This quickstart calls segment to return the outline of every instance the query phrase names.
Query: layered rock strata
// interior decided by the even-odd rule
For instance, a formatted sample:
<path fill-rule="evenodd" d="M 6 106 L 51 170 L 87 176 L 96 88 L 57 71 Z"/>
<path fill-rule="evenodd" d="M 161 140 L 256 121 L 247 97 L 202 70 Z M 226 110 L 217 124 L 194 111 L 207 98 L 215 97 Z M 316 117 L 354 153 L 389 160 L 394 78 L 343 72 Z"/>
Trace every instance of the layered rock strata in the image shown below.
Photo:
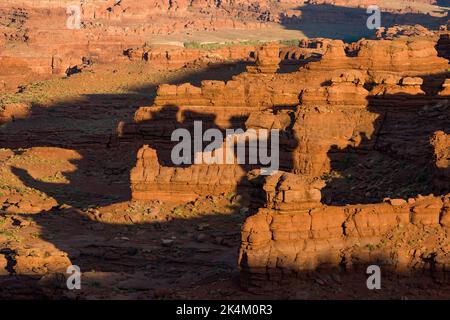
<path fill-rule="evenodd" d="M 262 286 L 268 281 L 277 281 L 302 275 L 310 271 L 321 269 L 343 268 L 348 271 L 358 266 L 379 265 L 385 270 L 407 274 L 413 270 L 431 269 L 436 274 L 447 274 L 450 269 L 450 257 L 448 252 L 444 250 L 433 251 L 433 248 L 423 248 L 417 251 L 411 250 L 404 244 L 397 247 L 387 245 L 386 237 L 394 233 L 404 233 L 425 234 L 431 230 L 448 240 L 446 233 L 449 227 L 448 196 L 444 197 L 418 197 L 407 202 L 399 199 L 391 200 L 385 203 L 366 205 L 350 205 L 342 207 L 317 205 L 309 208 L 302 207 L 285 210 L 262 209 L 255 215 L 248 218 L 242 229 L 242 241 L 239 259 L 239 263 L 242 273 L 242 285 L 251 287 Z M 431 256 L 433 261 L 427 261 Z M 285 199 L 282 203 L 289 203 Z"/>
<path fill-rule="evenodd" d="M 406 42 L 402 39 L 391 41 L 363 41 L 358 43 L 359 51 L 355 57 L 347 56 L 342 42 L 330 42 L 321 61 L 308 63 L 306 67 L 291 73 L 243 73 L 226 82 L 220 81 L 203 81 L 199 88 L 190 84 L 159 86 L 153 107 L 140 107 L 135 116 L 135 122 L 120 127 L 121 139 L 133 139 L 137 137 L 157 150 L 159 163 L 164 166 L 171 166 L 169 156 L 173 143 L 167 143 L 175 128 L 185 128 L 193 132 L 193 121 L 202 121 L 203 129 L 216 128 L 221 129 L 258 127 L 270 129 L 274 122 L 285 123 L 280 138 L 280 166 L 283 170 L 312 177 L 318 177 L 329 172 L 337 162 L 344 162 L 347 152 L 365 153 L 376 151 L 395 157 L 426 164 L 432 156 L 429 139 L 434 132 L 449 125 L 449 119 L 431 110 L 430 104 L 445 103 L 445 86 L 436 90 L 434 82 L 428 80 L 427 73 L 421 77 L 414 76 L 430 61 L 429 68 L 444 75 L 449 61 L 438 57 L 432 42 L 419 38 L 417 44 L 412 40 Z M 401 67 L 391 59 L 377 60 L 371 52 L 384 52 L 397 52 L 403 58 Z M 267 46 L 257 52 L 275 52 L 274 46 Z M 424 54 L 411 49 L 419 46 Z M 409 61 L 413 61 L 416 69 L 411 70 Z M 435 92 L 432 96 L 428 93 L 432 88 Z"/>

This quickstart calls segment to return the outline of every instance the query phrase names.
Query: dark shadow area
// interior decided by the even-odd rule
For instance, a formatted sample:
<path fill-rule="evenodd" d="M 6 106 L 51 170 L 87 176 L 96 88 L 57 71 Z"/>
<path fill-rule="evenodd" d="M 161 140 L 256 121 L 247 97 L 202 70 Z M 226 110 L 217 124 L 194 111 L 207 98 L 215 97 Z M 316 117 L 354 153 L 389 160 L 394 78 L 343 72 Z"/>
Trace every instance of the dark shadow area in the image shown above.
<path fill-rule="evenodd" d="M 367 14 L 365 8 L 353 8 L 337 6 L 326 4 L 313 5 L 308 4 L 295 9 L 301 11 L 301 17 L 294 20 L 290 19 L 281 20 L 281 23 L 286 29 L 302 31 L 308 38 L 321 38 L 340 39 L 346 42 L 353 42 L 363 38 L 370 38 L 374 36 L 376 31 L 368 29 L 366 24 L 370 14 Z M 408 13 L 394 13 L 381 11 L 381 26 L 388 28 L 395 25 L 414 25 L 419 24 L 428 28 L 434 29 L 438 29 L 441 24 L 446 24 L 446 17 L 435 17 L 428 14 Z"/>

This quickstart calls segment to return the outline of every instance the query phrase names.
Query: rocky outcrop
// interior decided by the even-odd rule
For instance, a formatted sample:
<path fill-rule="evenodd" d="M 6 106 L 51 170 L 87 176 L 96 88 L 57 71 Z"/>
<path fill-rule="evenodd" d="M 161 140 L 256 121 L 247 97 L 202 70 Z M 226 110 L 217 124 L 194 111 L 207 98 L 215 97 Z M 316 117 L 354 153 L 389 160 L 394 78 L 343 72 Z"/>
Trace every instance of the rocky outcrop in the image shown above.
<path fill-rule="evenodd" d="M 131 186 L 133 199 L 138 200 L 156 200 L 177 202 L 184 203 L 197 199 L 199 196 L 210 195 L 228 194 L 235 191 L 239 182 L 241 187 L 246 184 L 242 181 L 245 176 L 245 171 L 238 165 L 225 164 L 221 165 L 207 164 L 194 164 L 189 167 L 166 167 L 159 164 L 156 151 L 148 146 L 144 146 L 138 152 L 136 165 L 131 172 Z"/>
<path fill-rule="evenodd" d="M 403 200 L 394 199 L 384 203 L 369 205 L 354 205 L 342 207 L 322 206 L 284 210 L 261 209 L 257 214 L 247 219 L 242 229 L 242 241 L 239 259 L 243 285 L 251 288 L 263 286 L 267 281 L 272 282 L 301 275 L 309 271 L 320 269 L 330 269 L 338 267 L 350 270 L 359 266 L 374 264 L 381 266 L 386 270 L 407 273 L 413 270 L 432 269 L 436 274 L 448 272 L 450 265 L 450 257 L 446 251 L 433 252 L 431 248 L 424 248 L 414 251 L 409 248 L 412 243 L 405 243 L 405 239 L 397 238 L 400 232 L 406 237 L 424 233 L 429 229 L 437 229 L 440 235 L 446 238 L 444 229 L 449 227 L 447 213 L 448 197 L 441 198 L 429 196 L 412 199 L 407 203 Z M 432 265 L 427 259 L 433 255 Z M 440 215 L 443 209 L 446 214 Z M 391 240 L 388 244 L 386 236 Z"/>
<path fill-rule="evenodd" d="M 422 37 L 435 37 L 435 33 L 431 31 L 425 27 L 418 24 L 413 26 L 411 25 L 398 25 L 388 28 L 382 27 L 378 29 L 376 34 L 377 38 L 382 39 L 393 39 L 399 37 L 421 36 Z"/>
<path fill-rule="evenodd" d="M 200 87 L 196 87 L 189 84 L 175 85 L 162 85 L 158 87 L 155 103 L 156 106 L 164 106 L 171 105 L 178 106 L 182 105 L 201 106 L 218 106 L 241 107 L 246 106 L 246 98 L 244 88 L 241 87 L 239 82 L 231 80 L 226 82 L 220 81 L 203 81 Z"/>
<path fill-rule="evenodd" d="M 182 50 L 183 42 L 178 42 L 178 48 L 169 48 L 171 42 L 166 39 L 158 41 L 153 38 L 175 34 L 216 31 L 233 29 L 246 30 L 260 29 L 273 31 L 274 23 L 299 26 L 304 22 L 304 11 L 312 7 L 316 9 L 318 14 L 313 13 L 306 18 L 311 24 L 328 22 L 335 23 L 341 20 L 343 24 L 354 25 L 355 21 L 364 26 L 366 18 L 365 10 L 357 11 L 350 9 L 368 5 L 364 2 L 358 3 L 346 1 L 341 8 L 339 2 L 332 2 L 333 6 L 321 8 L 322 2 L 312 2 L 303 8 L 303 2 L 282 1 L 278 2 L 260 0 L 253 3 L 246 1 L 170 1 L 150 0 L 146 1 L 128 0 L 116 1 L 112 0 L 83 2 L 75 9 L 68 7 L 71 3 L 27 0 L 16 1 L 4 0 L 0 5 L 0 38 L 2 71 L 0 69 L 0 90 L 14 90 L 20 85 L 31 81 L 47 79 L 53 76 L 64 76 L 87 60 L 93 63 L 104 63 L 119 62 L 138 59 L 153 62 L 161 67 L 177 68 L 198 59 L 202 60 L 211 55 L 207 60 L 249 58 L 246 49 L 229 49 L 217 50 L 218 57 L 210 53 L 199 53 L 194 50 Z M 260 67 L 250 69 L 254 72 L 276 72 L 277 57 L 275 52 L 261 51 L 261 59 Z M 392 20 L 396 23 L 415 21 L 419 19 L 413 15 L 401 15 L 405 12 L 420 12 L 407 7 L 399 11 L 391 10 L 382 3 L 383 10 L 393 12 Z M 403 70 L 409 66 L 402 66 L 403 58 L 394 58 L 391 66 Z M 412 54 L 427 54 L 421 48 L 416 47 L 405 50 Z M 76 21 L 75 15 L 80 13 L 80 24 L 68 26 L 68 21 Z M 440 20 L 422 13 L 422 18 L 429 22 Z M 325 41 L 320 40 L 303 40 L 326 47 Z M 429 35 L 422 30 L 421 32 L 401 31 L 405 34 Z M 316 56 L 309 56 L 307 51 L 304 59 L 318 60 Z M 412 68 L 421 68 L 413 61 L 409 61 Z M 388 34 L 401 32 L 388 29 Z M 293 60 L 298 60 L 298 55 L 303 53 L 298 52 Z M 429 61 L 429 64 L 438 64 L 438 61 Z M 9 70 L 18 70 L 20 66 L 20 72 L 12 72 Z M 152 38 L 153 46 L 147 42 Z M 330 56 L 337 53 L 329 51 Z"/>
<path fill-rule="evenodd" d="M 345 51 L 346 47 L 343 42 L 338 40 L 330 42 L 320 62 L 308 65 L 310 69 L 315 70 L 355 69 L 372 71 L 406 73 L 411 76 L 413 75 L 437 73 L 446 70 L 449 61 L 438 56 L 435 46 L 436 42 L 432 39 L 417 37 L 413 38 L 400 38 L 393 41 L 387 40 L 361 40 L 356 45 L 357 49 L 353 57 L 347 56 Z"/>
<path fill-rule="evenodd" d="M 278 70 L 281 59 L 280 58 L 280 50 L 278 45 L 274 44 L 270 44 L 258 48 L 256 51 L 256 66 L 251 66 L 247 68 L 248 72 L 253 73 L 274 73 Z"/>
<path fill-rule="evenodd" d="M 204 130 L 211 128 L 225 129 L 230 128 L 279 128 L 283 133 L 280 138 L 280 165 L 283 170 L 315 179 L 330 172 L 331 168 L 346 160 L 346 153 L 363 154 L 370 152 L 382 152 L 390 156 L 427 165 L 431 156 L 429 138 L 437 129 L 449 125 L 449 119 L 426 105 L 433 102 L 437 105 L 445 100 L 445 94 L 428 96 L 424 90 L 430 91 L 430 84 L 425 84 L 423 77 L 413 76 L 429 61 L 437 61 L 436 67 L 441 72 L 447 68 L 447 60 L 437 57 L 437 51 L 428 47 L 414 44 L 414 40 L 400 40 L 389 41 L 363 41 L 357 44 L 358 55 L 347 57 L 345 45 L 339 41 L 331 41 L 321 61 L 313 62 L 296 72 L 282 74 L 260 73 L 243 73 L 226 82 L 220 81 L 203 81 L 200 87 L 189 84 L 159 86 L 154 106 L 139 108 L 135 115 L 135 122 L 121 127 L 121 137 L 131 139 L 137 136 L 144 142 L 159 150 L 158 155 L 161 165 L 170 166 L 169 152 L 170 146 L 161 141 L 169 138 L 174 129 L 182 127 L 192 132 L 194 121 L 203 121 Z M 405 53 L 403 66 L 391 71 L 393 60 L 377 60 L 371 52 L 395 50 Z M 418 51 L 410 52 L 411 48 L 422 47 L 425 53 L 433 53 L 431 57 Z M 415 61 L 417 70 L 409 70 L 410 61 Z M 279 50 L 269 46 L 273 55 Z M 325 67 L 332 72 L 322 72 Z M 258 61 L 252 70 L 258 69 Z M 416 130 L 419 121 L 421 130 Z M 417 39 L 420 45 L 424 39 Z"/>
<path fill-rule="evenodd" d="M 318 105 L 316 104 L 324 105 L 349 105 L 362 106 L 367 105 L 367 97 L 369 93 L 363 86 L 364 84 L 364 76 L 359 72 L 345 72 L 339 76 L 333 77 L 330 81 L 330 85 L 317 88 L 308 88 L 303 91 L 301 97 L 301 103 L 304 105 Z"/>
<path fill-rule="evenodd" d="M 371 91 L 370 94 L 374 96 L 407 95 L 424 95 L 425 93 L 421 87 L 423 84 L 423 79 L 419 77 L 406 77 L 402 78 L 391 75 L 388 75 L 374 80 L 375 85 Z"/>
<path fill-rule="evenodd" d="M 195 49 L 185 48 L 181 46 L 155 45 L 149 47 L 145 45 L 142 47 L 124 49 L 124 55 L 132 61 L 144 61 L 155 67 L 161 68 L 176 69 L 183 67 L 194 67 L 196 66 L 203 67 L 215 64 L 223 64 L 235 62 L 245 62 L 254 61 L 254 57 L 255 47 L 243 45 L 225 45 L 221 48 L 215 49 Z"/>
<path fill-rule="evenodd" d="M 15 90 L 19 84 L 47 79 L 53 76 L 64 76 L 70 69 L 82 64 L 84 59 L 97 63 L 121 62 L 125 59 L 124 52 L 131 58 L 141 57 L 147 60 L 161 61 L 161 66 L 179 67 L 204 55 L 191 51 L 164 49 L 165 45 L 158 49 L 145 51 L 141 54 L 139 49 L 132 52 L 131 48 L 142 48 L 150 35 L 165 35 L 186 30 L 193 31 L 212 31 L 223 28 L 236 29 L 263 29 L 273 18 L 266 16 L 263 8 L 225 2 L 219 4 L 194 2 L 140 1 L 131 0 L 115 1 L 94 1 L 80 4 L 75 11 L 69 9 L 69 3 L 57 2 L 23 0 L 19 2 L 15 1 L 3 1 L 0 5 L 0 44 L 2 48 L 0 56 L 2 67 L 0 71 L 0 90 Z M 224 52 L 225 58 L 244 55 L 239 50 L 231 49 L 229 53 Z M 80 13 L 80 25 L 68 25 L 71 13 L 73 18 Z M 17 72 L 9 72 L 10 68 Z M 19 65 L 21 70 L 17 73 Z"/>
<path fill-rule="evenodd" d="M 258 49 L 255 65 L 229 81 L 203 81 L 199 87 L 188 84 L 160 86 L 153 106 L 143 107 L 136 112 L 129 137 L 138 137 L 149 146 L 141 149 L 131 176 L 133 198 L 137 200 L 168 199 L 192 200 L 201 195 L 226 193 L 234 190 L 250 196 L 258 212 L 249 217 L 243 227 L 239 262 L 244 286 L 257 286 L 266 280 L 275 281 L 322 268 L 343 268 L 348 270 L 361 265 L 376 263 L 397 273 L 431 268 L 434 272 L 446 274 L 449 269 L 449 257 L 442 241 L 431 238 L 432 245 L 423 249 L 402 240 L 428 236 L 430 232 L 447 242 L 449 196 L 444 194 L 448 193 L 447 135 L 440 131 L 450 126 L 450 119 L 446 114 L 447 84 L 445 80 L 448 61 L 438 56 L 432 40 L 413 38 L 375 41 L 364 40 L 349 46 L 340 41 L 329 41 L 320 61 L 312 61 L 292 73 L 274 73 L 281 57 L 274 54 L 281 51 L 270 46 Z M 201 164 L 177 167 L 168 158 L 170 147 L 166 142 L 175 128 L 185 128 L 192 133 L 194 120 L 201 120 L 206 128 L 278 129 L 280 133 L 279 146 L 280 170 L 270 176 L 261 176 L 260 166 Z M 428 192 L 437 187 L 440 196 L 421 196 L 418 191 L 407 191 L 414 196 L 377 198 L 370 195 L 383 178 L 373 173 L 366 177 L 365 168 L 378 161 L 395 161 L 421 172 L 416 179 Z M 351 193 L 364 181 L 364 193 L 348 202 L 332 191 L 342 182 L 341 192 Z M 397 167 L 392 171 L 403 175 L 407 173 Z M 429 178 L 427 170 L 433 170 L 433 182 Z M 350 158 L 368 160 L 353 163 Z"/>
<path fill-rule="evenodd" d="M 263 188 L 266 194 L 266 198 L 267 206 L 279 210 L 287 210 L 303 208 L 311 208 L 320 204 L 321 198 L 321 189 L 325 186 L 325 182 L 317 178 L 310 178 L 307 176 L 299 175 L 280 171 L 273 175 L 266 178 Z"/>
<path fill-rule="evenodd" d="M 450 79 L 446 79 L 442 85 L 442 89 L 439 93 L 439 95 L 444 96 L 449 96 L 450 94 Z"/>

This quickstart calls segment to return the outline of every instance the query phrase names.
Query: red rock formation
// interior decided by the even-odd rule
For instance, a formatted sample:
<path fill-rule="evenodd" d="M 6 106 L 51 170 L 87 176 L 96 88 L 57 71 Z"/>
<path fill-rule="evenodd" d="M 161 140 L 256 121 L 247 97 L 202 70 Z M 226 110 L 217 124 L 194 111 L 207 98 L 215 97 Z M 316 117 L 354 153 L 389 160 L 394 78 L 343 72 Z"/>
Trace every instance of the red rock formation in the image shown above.
<path fill-rule="evenodd" d="M 145 146 L 139 150 L 137 157 L 137 162 L 131 173 L 132 198 L 138 200 L 150 200 L 173 201 L 183 203 L 197 199 L 199 196 L 209 194 L 214 195 L 227 194 L 236 190 L 237 184 L 245 176 L 245 172 L 239 165 L 211 165 L 205 164 L 193 165 L 187 168 L 166 167 L 159 164 L 157 155 L 155 150 Z M 173 198 L 176 193 L 176 199 Z"/>
<path fill-rule="evenodd" d="M 347 57 L 345 51 L 345 44 L 341 41 L 333 41 L 329 43 L 326 51 L 320 62 L 308 65 L 310 69 L 315 70 L 356 69 L 383 72 L 395 72 L 421 75 L 442 72 L 448 64 L 448 60 L 437 56 L 436 43 L 433 39 L 422 38 L 418 38 L 400 38 L 393 41 L 383 40 L 378 41 L 368 40 L 362 40 L 357 43 L 358 50 L 355 57 Z"/>
<path fill-rule="evenodd" d="M 0 107 L 0 124 L 21 119 L 27 118 L 30 114 L 30 108 L 28 105 L 24 104 L 5 104 L 1 106 Z"/>
<path fill-rule="evenodd" d="M 280 50 L 278 45 L 274 44 L 271 44 L 262 46 L 256 50 L 256 66 L 251 66 L 247 68 L 248 72 L 255 73 L 274 73 L 278 70 L 281 59 L 280 58 Z"/>
<path fill-rule="evenodd" d="M 322 206 L 284 210 L 261 209 L 257 214 L 248 218 L 242 229 L 242 241 L 239 259 L 239 263 L 242 273 L 242 284 L 247 287 L 261 286 L 269 280 L 273 282 L 286 277 L 292 277 L 317 268 L 331 268 L 339 266 L 351 269 L 359 265 L 377 264 L 385 270 L 395 270 L 399 272 L 408 272 L 414 269 L 429 268 L 425 261 L 410 251 L 405 251 L 402 246 L 388 246 L 382 239 L 399 228 L 408 232 L 417 232 L 422 228 L 438 228 L 441 235 L 445 234 L 444 229 L 449 227 L 448 221 L 447 206 L 450 198 L 420 197 L 407 203 L 403 200 L 392 200 L 386 203 L 367 205 L 355 205 L 342 207 Z M 439 252 L 436 258 L 435 273 L 448 272 L 450 258 L 447 252 Z M 446 210 L 446 215 L 440 216 L 441 210 Z"/>
<path fill-rule="evenodd" d="M 382 39 L 393 39 L 397 37 L 405 36 L 408 37 L 412 36 L 431 37 L 435 37 L 434 33 L 423 26 L 418 24 L 413 26 L 409 25 L 398 25 L 388 28 L 382 27 L 378 29 L 376 34 L 377 38 Z"/>
<path fill-rule="evenodd" d="M 443 87 L 441 91 L 440 90 L 439 95 L 444 96 L 449 96 L 450 94 L 450 79 L 446 79 L 442 86 Z"/>
<path fill-rule="evenodd" d="M 383 1 L 371 0 L 370 1 L 366 0 L 313 0 L 308 3 L 315 4 L 330 4 L 338 6 L 344 6 L 353 7 L 366 8 L 370 5 L 377 5 L 384 10 L 387 10 L 389 8 L 389 4 Z M 435 0 L 406 0 L 403 2 L 408 2 L 412 4 L 431 4 L 435 5 L 439 1 Z M 409 12 L 413 11 L 413 7 L 405 7 L 402 12 Z"/>
<path fill-rule="evenodd" d="M 213 50 L 195 49 L 186 49 L 182 47 L 174 47 L 154 46 L 153 48 L 140 50 L 134 54 L 137 59 L 145 60 L 153 65 L 157 65 L 166 68 L 179 68 L 185 66 L 204 66 L 213 63 L 229 63 L 235 61 L 250 61 L 255 59 L 252 56 L 255 49 L 253 46 L 229 46 Z"/>

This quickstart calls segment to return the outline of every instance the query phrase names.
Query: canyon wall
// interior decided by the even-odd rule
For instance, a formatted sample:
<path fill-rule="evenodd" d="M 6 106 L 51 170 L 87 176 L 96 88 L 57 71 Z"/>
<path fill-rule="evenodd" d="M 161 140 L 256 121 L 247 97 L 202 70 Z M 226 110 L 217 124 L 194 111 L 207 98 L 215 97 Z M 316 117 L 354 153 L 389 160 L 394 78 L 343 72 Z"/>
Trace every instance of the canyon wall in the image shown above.
<path fill-rule="evenodd" d="M 242 3 L 230 3 L 224 2 L 218 7 L 213 3 L 158 1 L 97 1 L 80 4 L 80 27 L 68 27 L 70 15 L 75 16 L 75 11 L 67 11 L 72 2 L 30 1 L 9 1 L 1 0 L 0 5 L 0 30 L 2 35 L 0 39 L 0 60 L 2 67 L 0 74 L 0 90 L 15 90 L 19 84 L 67 74 L 68 70 L 82 66 L 87 60 L 91 63 L 104 63 L 119 62 L 125 59 L 124 52 L 131 48 L 143 46 L 154 35 L 165 35 L 175 32 L 187 30 L 194 31 L 210 31 L 223 28 L 239 29 L 260 28 L 270 19 L 262 8 L 249 6 Z"/>
<path fill-rule="evenodd" d="M 314 38 L 320 35 L 314 28 L 315 23 L 336 23 L 341 21 L 344 26 L 357 23 L 365 28 L 366 10 L 354 9 L 367 4 L 358 2 L 333 2 L 334 6 L 322 8 L 324 2 L 311 3 L 303 8 L 304 1 L 283 1 L 279 2 L 265 1 L 250 2 L 246 1 L 164 1 L 156 0 L 140 1 L 132 0 L 112 1 L 93 1 L 79 5 L 80 25 L 74 28 L 68 25 L 68 21 L 76 22 L 75 16 L 78 9 L 70 9 L 71 1 L 36 1 L 26 0 L 20 1 L 0 0 L 0 62 L 2 66 L 0 73 L 0 91 L 15 91 L 19 85 L 56 76 L 70 75 L 93 63 L 115 63 L 139 58 L 161 67 L 177 68 L 196 60 L 214 61 L 217 53 L 220 59 L 247 60 L 249 56 L 247 49 L 231 48 L 207 53 L 170 47 L 170 41 L 166 41 L 152 48 L 148 47 L 154 36 L 198 32 L 214 32 L 224 30 L 271 30 L 276 23 L 290 28 L 305 30 L 305 37 Z M 412 10 L 406 7 L 391 16 L 384 16 L 387 26 L 404 23 L 414 24 L 420 21 L 427 25 L 438 26 L 446 23 L 446 19 L 433 17 L 423 12 L 403 15 Z M 389 10 L 381 4 L 382 10 Z"/>

